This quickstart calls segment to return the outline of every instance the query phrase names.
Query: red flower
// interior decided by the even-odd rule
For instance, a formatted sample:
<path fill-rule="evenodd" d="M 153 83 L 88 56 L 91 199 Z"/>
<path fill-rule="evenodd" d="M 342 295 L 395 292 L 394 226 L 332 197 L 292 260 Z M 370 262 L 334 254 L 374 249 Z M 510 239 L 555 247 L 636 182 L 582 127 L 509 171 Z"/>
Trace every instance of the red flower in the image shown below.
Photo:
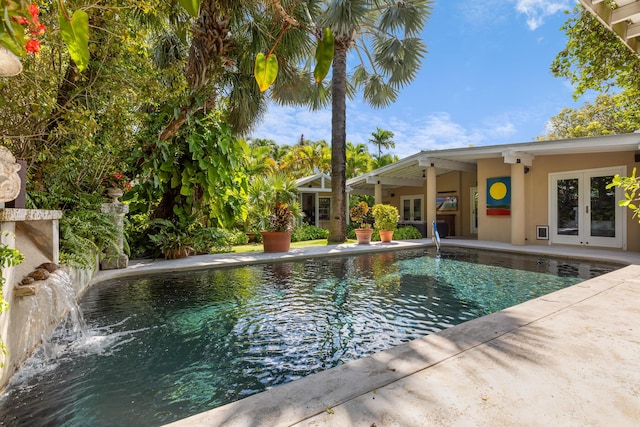
<path fill-rule="evenodd" d="M 16 17 L 12 17 L 12 20 L 21 25 L 27 25 L 29 22 L 27 19 L 21 16 L 14 16 Z"/>
<path fill-rule="evenodd" d="M 107 187 L 111 187 L 118 188 L 125 190 L 130 190 L 132 187 L 130 182 L 128 178 L 124 175 L 120 173 L 113 173 L 102 180 L 103 185 Z"/>
<path fill-rule="evenodd" d="M 26 40 L 25 49 L 27 53 L 38 53 L 40 48 L 40 44 L 39 40 L 35 39 Z"/>
<path fill-rule="evenodd" d="M 39 11 L 37 4 L 33 3 L 32 2 L 29 6 L 29 12 L 31 15 L 33 19 L 33 22 L 37 24 L 38 19 L 38 15 Z"/>
<path fill-rule="evenodd" d="M 38 15 L 39 11 L 38 7 L 35 3 L 31 3 L 26 10 L 18 10 L 19 15 L 11 16 L 12 20 L 20 25 L 25 26 L 25 36 L 27 29 L 31 38 L 26 41 L 24 46 L 27 53 L 38 53 L 40 48 L 40 43 L 37 39 L 37 37 L 45 33 L 46 26 L 40 23 Z M 30 20 L 27 13 L 30 15 Z"/>

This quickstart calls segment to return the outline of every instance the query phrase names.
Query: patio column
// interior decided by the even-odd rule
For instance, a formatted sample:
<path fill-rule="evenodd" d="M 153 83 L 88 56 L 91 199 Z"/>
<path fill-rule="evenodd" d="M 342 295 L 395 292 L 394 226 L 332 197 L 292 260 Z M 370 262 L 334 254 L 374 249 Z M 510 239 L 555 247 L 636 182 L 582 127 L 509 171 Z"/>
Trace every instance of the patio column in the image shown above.
<path fill-rule="evenodd" d="M 426 220 L 427 236 L 432 237 L 433 232 L 432 225 L 433 221 L 436 221 L 437 208 L 436 203 L 437 190 L 436 183 L 436 169 L 433 165 L 426 167 L 426 198 L 425 202 L 426 206 Z"/>
<path fill-rule="evenodd" d="M 375 197 L 375 204 L 379 204 L 382 203 L 382 184 L 378 182 L 379 183 L 376 183 L 374 189 L 375 187 L 374 199 Z"/>
<path fill-rule="evenodd" d="M 516 245 L 525 245 L 525 191 L 524 178 L 525 174 L 524 169 L 524 164 L 520 163 L 511 164 L 511 244 Z"/>

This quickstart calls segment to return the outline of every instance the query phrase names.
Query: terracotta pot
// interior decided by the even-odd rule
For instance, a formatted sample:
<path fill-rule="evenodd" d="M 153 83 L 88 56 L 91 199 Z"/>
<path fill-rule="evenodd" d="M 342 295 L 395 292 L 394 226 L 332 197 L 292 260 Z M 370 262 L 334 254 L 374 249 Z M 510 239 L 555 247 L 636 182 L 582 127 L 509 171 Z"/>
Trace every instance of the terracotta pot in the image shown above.
<path fill-rule="evenodd" d="M 290 248 L 291 238 L 291 231 L 279 232 L 273 232 L 261 231 L 263 242 L 264 252 L 288 252 Z"/>
<path fill-rule="evenodd" d="M 371 238 L 373 231 L 372 229 L 365 229 L 359 228 L 354 230 L 357 238 L 358 244 L 370 244 Z"/>
<path fill-rule="evenodd" d="M 180 249 L 168 249 L 164 252 L 165 258 L 165 259 L 169 259 L 173 260 L 178 259 L 182 259 L 188 257 L 191 253 L 191 249 L 189 248 L 182 248 Z"/>
<path fill-rule="evenodd" d="M 385 243 L 386 242 L 391 242 L 392 240 L 394 231 L 392 230 L 380 230 L 379 232 L 381 240 L 381 242 Z"/>

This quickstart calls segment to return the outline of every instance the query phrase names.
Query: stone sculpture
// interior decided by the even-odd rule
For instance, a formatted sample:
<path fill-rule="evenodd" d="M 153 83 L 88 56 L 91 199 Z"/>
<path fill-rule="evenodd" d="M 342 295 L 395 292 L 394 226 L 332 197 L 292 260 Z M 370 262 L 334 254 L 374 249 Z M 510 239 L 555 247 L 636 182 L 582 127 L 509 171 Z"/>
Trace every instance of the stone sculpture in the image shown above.
<path fill-rule="evenodd" d="M 2 203 L 11 201 L 17 198 L 20 192 L 21 186 L 21 180 L 18 173 L 21 167 L 17 162 L 15 158 L 8 148 L 4 146 L 0 146 L 0 202 Z"/>

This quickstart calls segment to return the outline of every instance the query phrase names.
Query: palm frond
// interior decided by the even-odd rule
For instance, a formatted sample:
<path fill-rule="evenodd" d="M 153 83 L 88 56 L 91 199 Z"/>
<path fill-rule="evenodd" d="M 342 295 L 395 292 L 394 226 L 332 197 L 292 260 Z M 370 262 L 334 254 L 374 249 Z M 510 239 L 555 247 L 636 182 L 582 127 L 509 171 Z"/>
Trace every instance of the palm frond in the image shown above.
<path fill-rule="evenodd" d="M 391 33 L 402 32 L 406 36 L 413 36 L 418 35 L 423 28 L 426 22 L 425 18 L 431 14 L 432 4 L 432 0 L 407 0 L 403 1 L 387 1 L 381 12 L 378 26 L 382 31 Z"/>
<path fill-rule="evenodd" d="M 180 38 L 174 33 L 164 32 L 164 33 L 157 35 L 152 50 L 154 64 L 157 68 L 164 69 L 174 64 L 181 62 L 186 58 L 187 50 L 186 46 L 182 42 Z"/>
<path fill-rule="evenodd" d="M 336 38 L 345 38 L 349 39 L 353 36 L 354 32 L 358 32 L 361 27 L 370 21 L 371 13 L 371 2 L 366 0 L 338 0 L 330 2 L 320 20 L 320 26 L 331 28 Z"/>
<path fill-rule="evenodd" d="M 385 75 L 389 77 L 389 83 L 400 87 L 409 84 L 415 77 L 421 65 L 421 60 L 427 51 L 426 46 L 422 40 L 418 38 L 410 38 L 400 39 L 394 37 L 383 39 L 377 39 L 374 45 L 375 53 L 375 61 L 380 67 Z"/>
<path fill-rule="evenodd" d="M 382 108 L 388 106 L 397 100 L 398 92 L 393 86 L 385 82 L 382 76 L 375 74 L 371 74 L 365 83 L 363 89 L 363 97 L 370 105 L 376 108 Z"/>

